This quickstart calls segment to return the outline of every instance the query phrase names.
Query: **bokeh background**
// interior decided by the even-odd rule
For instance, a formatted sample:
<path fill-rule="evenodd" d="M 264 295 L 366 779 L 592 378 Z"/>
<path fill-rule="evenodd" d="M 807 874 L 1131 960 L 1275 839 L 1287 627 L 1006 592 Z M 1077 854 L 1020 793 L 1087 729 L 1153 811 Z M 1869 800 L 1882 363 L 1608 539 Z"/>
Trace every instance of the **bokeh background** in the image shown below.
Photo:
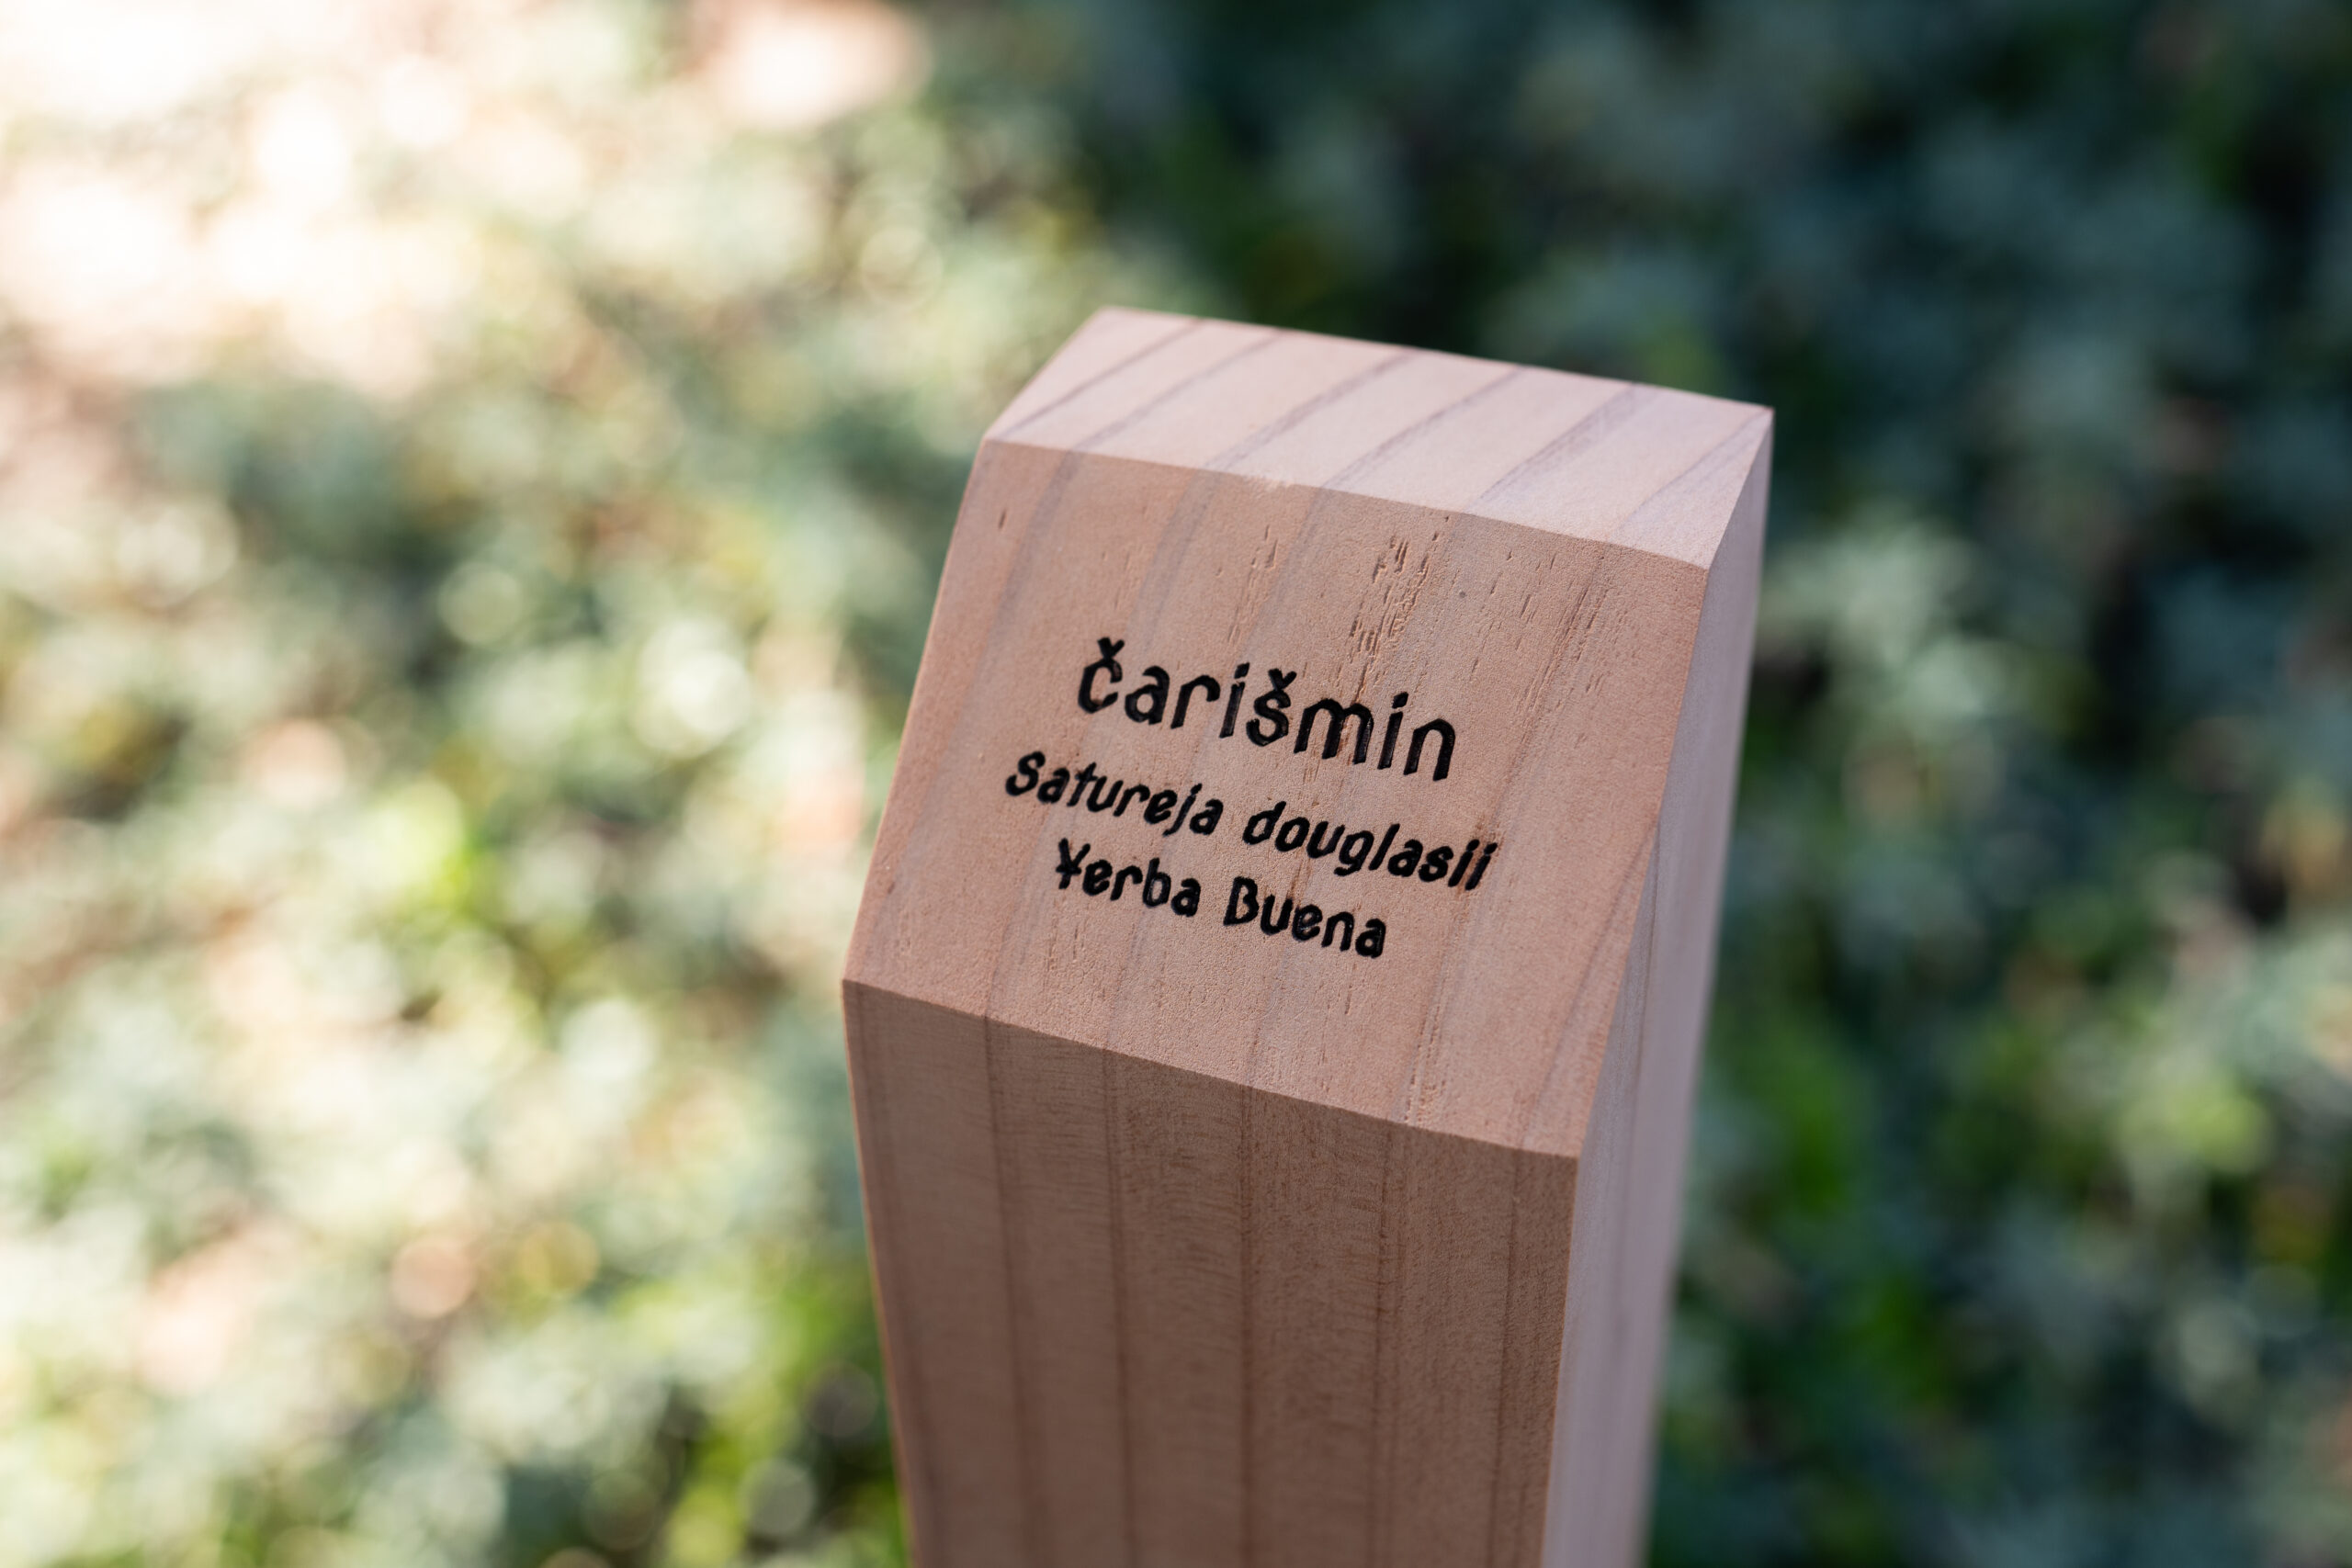
<path fill-rule="evenodd" d="M 993 410 L 1097 303 L 1157 304 L 1647 379 L 1772 403 L 1781 416 L 1764 617 L 1665 1413 L 1653 1559 L 1663 1564 L 2338 1564 L 2352 1556 L 2352 10 L 2319 0 L 1707 0 L 1600 4 L 770 0 L 0 0 L 0 1565 L 878 1565 L 901 1561 L 847 1125 L 835 978 L 965 464 Z"/>

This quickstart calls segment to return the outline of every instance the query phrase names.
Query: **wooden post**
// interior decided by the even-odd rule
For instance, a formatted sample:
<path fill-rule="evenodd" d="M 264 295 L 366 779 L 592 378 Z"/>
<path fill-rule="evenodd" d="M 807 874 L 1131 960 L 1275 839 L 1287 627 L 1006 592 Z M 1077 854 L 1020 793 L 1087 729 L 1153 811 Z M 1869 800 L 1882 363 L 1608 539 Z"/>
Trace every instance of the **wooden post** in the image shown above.
<path fill-rule="evenodd" d="M 1759 408 L 1600 379 L 1174 316 L 1116 310 L 1095 316 L 1019 396 L 984 439 L 956 527 L 847 967 L 848 1042 L 902 1482 L 923 1568 L 1437 1568 L 1473 1563 L 1623 1568 L 1641 1549 L 1691 1089 L 1707 997 L 1751 639 L 1772 419 Z"/>

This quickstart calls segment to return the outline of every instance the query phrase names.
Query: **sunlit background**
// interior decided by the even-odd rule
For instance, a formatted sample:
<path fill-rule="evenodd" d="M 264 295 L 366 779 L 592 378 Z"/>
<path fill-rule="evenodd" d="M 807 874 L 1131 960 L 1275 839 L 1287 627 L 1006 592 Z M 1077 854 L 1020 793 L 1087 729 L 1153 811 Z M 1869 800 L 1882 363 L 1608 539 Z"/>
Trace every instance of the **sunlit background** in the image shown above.
<path fill-rule="evenodd" d="M 1663 1563 L 2331 1564 L 2352 1560 L 2352 17 L 2323 2 L 1599 5 L 969 4 L 907 13 L 871 0 L 0 0 L 0 1563 L 277 1568 L 897 1563 L 901 1559 L 838 1043 L 837 970 L 964 467 L 992 412 L 1095 304 L 1159 304 L 1623 375 L 1772 402 L 1782 416 L 1764 627 L 1664 1430 L 1655 1557 Z"/>

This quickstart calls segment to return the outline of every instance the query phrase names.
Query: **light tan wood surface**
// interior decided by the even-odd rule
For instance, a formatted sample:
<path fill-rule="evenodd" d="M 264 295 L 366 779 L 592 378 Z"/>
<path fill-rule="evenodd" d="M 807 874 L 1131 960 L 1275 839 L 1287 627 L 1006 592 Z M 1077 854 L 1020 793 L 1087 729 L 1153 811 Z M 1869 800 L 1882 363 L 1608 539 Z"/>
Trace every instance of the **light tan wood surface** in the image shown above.
<path fill-rule="evenodd" d="M 1704 1018 L 1752 629 L 1771 427 L 1766 410 L 1651 388 L 1266 329 L 1119 310 L 1098 314 L 1017 398 L 984 440 L 959 516 L 849 960 L 845 992 L 863 1168 L 904 1490 L 923 1568 L 1189 1568 L 1629 1563 L 1640 1550 L 1691 1089 Z"/>

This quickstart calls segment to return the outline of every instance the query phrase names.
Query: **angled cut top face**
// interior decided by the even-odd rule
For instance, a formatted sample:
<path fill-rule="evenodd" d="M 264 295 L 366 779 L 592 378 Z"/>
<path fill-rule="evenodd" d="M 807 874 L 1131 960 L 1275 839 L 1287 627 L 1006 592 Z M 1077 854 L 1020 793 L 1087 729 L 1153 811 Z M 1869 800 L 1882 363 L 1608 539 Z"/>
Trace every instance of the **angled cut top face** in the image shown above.
<path fill-rule="evenodd" d="M 987 434 L 960 514 L 849 961 L 850 982 L 1317 1103 L 1539 1152 L 1580 1148 L 1642 900 L 1711 566 L 1770 432 L 1766 410 L 1692 395 L 1429 353 L 1139 311 L 1103 311 L 1066 345 Z"/>

